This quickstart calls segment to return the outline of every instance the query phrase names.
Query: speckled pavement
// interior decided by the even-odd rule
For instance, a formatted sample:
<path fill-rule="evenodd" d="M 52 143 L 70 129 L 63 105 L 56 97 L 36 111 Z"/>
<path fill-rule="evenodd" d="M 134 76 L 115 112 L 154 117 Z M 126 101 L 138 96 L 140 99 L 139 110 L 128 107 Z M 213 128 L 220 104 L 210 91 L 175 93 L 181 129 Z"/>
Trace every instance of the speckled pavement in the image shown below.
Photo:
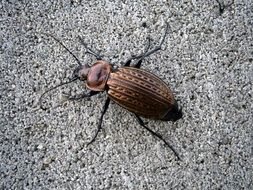
<path fill-rule="evenodd" d="M 253 2 L 244 0 L 240 1 L 220 0 L 223 10 L 219 11 L 219 5 L 216 0 L 198 1 L 193 0 L 167 1 L 152 0 L 148 1 L 112 1 L 108 0 L 92 1 L 79 0 L 51 1 L 24 1 L 8 0 L 0 2 L 0 84 L 0 180 L 0 189 L 95 189 L 137 189 L 165 190 L 172 189 L 223 189 L 228 190 L 253 189 L 252 178 L 252 80 L 253 76 L 252 55 L 252 18 Z M 163 79 L 170 86 L 183 109 L 184 117 L 174 123 L 144 119 L 147 125 L 165 138 L 180 154 L 182 161 L 178 161 L 172 151 L 166 147 L 164 143 L 140 127 L 132 115 L 115 104 L 111 104 L 103 122 L 103 129 L 93 144 L 87 146 L 96 129 L 106 93 L 101 94 L 86 100 L 67 102 L 65 93 L 75 95 L 85 90 L 83 82 L 78 81 L 61 87 L 49 93 L 43 101 L 50 109 L 42 110 L 39 106 L 39 98 L 45 90 L 68 80 L 77 64 L 74 58 L 57 42 L 41 33 L 51 34 L 59 39 L 84 63 L 92 64 L 96 59 L 85 53 L 85 49 L 78 40 L 79 34 L 92 49 L 100 50 L 105 59 L 118 67 L 133 54 L 141 53 L 144 49 L 149 35 L 152 39 L 151 45 L 155 46 L 163 34 L 166 22 L 170 23 L 171 29 L 160 51 L 144 60 L 142 68 L 151 72 Z"/>

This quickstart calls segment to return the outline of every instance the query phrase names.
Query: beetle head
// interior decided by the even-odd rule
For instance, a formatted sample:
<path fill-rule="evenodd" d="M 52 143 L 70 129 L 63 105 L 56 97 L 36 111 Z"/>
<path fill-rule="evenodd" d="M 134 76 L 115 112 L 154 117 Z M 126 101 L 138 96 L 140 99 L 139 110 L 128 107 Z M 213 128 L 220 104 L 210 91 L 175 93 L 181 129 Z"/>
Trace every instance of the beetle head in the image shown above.
<path fill-rule="evenodd" d="M 73 77 L 74 77 L 82 81 L 85 81 L 87 78 L 87 76 L 90 70 L 90 67 L 89 66 L 85 64 L 86 65 L 81 65 L 76 68 L 73 73 Z"/>
<path fill-rule="evenodd" d="M 89 68 L 87 77 L 86 81 L 87 80 L 86 84 L 87 88 L 88 88 L 93 91 L 104 91 L 106 87 L 107 80 L 110 74 L 112 69 L 111 65 L 107 62 L 102 60 L 98 60 Z"/>

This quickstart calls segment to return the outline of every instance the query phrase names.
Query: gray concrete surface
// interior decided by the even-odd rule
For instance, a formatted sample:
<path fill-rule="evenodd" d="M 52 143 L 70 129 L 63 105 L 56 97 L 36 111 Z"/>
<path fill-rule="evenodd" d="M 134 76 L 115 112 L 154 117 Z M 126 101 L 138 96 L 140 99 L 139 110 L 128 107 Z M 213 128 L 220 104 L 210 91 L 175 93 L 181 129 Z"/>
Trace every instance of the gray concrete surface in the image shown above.
<path fill-rule="evenodd" d="M 160 0 L 138 1 L 112 1 L 108 0 L 92 1 L 29 1 L 1 0 L 0 5 L 0 54 L 1 82 L 0 153 L 1 189 L 165 189 L 252 189 L 252 78 L 253 74 L 252 57 L 252 16 L 253 2 L 248 0 L 222 1 L 226 5 L 224 11 L 220 16 L 218 3 L 214 0 L 200 1 L 164 1 Z M 130 114 L 116 105 L 111 104 L 103 123 L 103 129 L 94 143 L 88 147 L 86 145 L 94 134 L 105 97 L 105 93 L 93 98 L 89 101 L 65 102 L 64 93 L 76 94 L 84 90 L 82 82 L 78 82 L 64 86 L 48 94 L 44 101 L 51 108 L 46 111 L 39 109 L 38 102 L 40 95 L 47 89 L 68 79 L 77 64 L 71 55 L 66 52 L 57 42 L 39 33 L 44 32 L 52 34 L 61 40 L 82 62 L 91 64 L 95 58 L 85 54 L 85 49 L 77 40 L 78 35 L 82 36 L 90 46 L 102 52 L 107 60 L 118 66 L 133 53 L 141 53 L 145 45 L 147 37 L 151 35 L 153 46 L 163 34 L 166 20 L 171 25 L 171 31 L 167 37 L 162 51 L 146 59 L 143 68 L 159 76 L 170 85 L 183 109 L 184 117 L 176 123 L 147 120 L 148 126 L 163 135 L 181 155 L 183 161 L 177 161 L 171 151 L 160 141 L 141 128 Z"/>

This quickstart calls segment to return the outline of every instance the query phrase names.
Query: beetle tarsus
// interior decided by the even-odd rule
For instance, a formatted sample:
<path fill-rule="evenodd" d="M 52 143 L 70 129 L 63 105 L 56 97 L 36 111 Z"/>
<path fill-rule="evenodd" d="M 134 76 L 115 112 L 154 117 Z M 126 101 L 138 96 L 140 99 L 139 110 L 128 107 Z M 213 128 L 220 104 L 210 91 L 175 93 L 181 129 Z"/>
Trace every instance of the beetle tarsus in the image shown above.
<path fill-rule="evenodd" d="M 95 56 L 97 60 L 102 60 L 102 55 L 101 55 L 90 48 L 88 46 L 80 36 L 78 36 L 78 38 L 81 44 L 85 47 L 87 51 L 84 53 L 87 53 Z"/>
<path fill-rule="evenodd" d="M 103 117 L 107 110 L 109 106 L 110 100 L 108 97 L 107 98 L 103 107 L 102 113 L 100 117 L 98 127 L 96 132 L 94 136 L 91 141 L 87 144 L 87 146 L 94 142 L 96 138 L 102 127 L 102 125 Z"/>
<path fill-rule="evenodd" d="M 138 115 L 134 114 L 139 124 L 147 130 L 153 135 L 157 137 L 165 143 L 173 152 L 179 161 L 180 160 L 181 160 L 178 153 L 176 151 L 167 141 L 163 139 L 163 137 L 159 134 L 158 134 L 150 129 L 146 126 L 145 125 L 143 121 Z"/>

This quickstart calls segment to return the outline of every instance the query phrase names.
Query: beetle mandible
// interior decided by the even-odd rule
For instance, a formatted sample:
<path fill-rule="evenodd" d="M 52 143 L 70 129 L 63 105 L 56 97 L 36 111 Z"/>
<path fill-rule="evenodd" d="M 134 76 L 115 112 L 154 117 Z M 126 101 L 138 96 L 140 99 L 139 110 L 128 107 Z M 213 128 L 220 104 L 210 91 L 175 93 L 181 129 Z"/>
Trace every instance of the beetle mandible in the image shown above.
<path fill-rule="evenodd" d="M 86 53 L 95 56 L 97 61 L 91 66 L 87 64 L 82 64 L 72 52 L 59 40 L 52 35 L 46 34 L 51 37 L 64 47 L 75 59 L 79 65 L 74 71 L 72 79 L 69 81 L 56 86 L 44 92 L 41 96 L 39 102 L 42 109 L 46 109 L 41 105 L 41 100 L 44 95 L 50 91 L 58 87 L 77 80 L 86 81 L 86 87 L 91 91 L 74 96 L 68 97 L 70 101 L 93 96 L 101 92 L 106 91 L 107 95 L 99 121 L 97 130 L 94 136 L 88 144 L 93 143 L 101 129 L 103 117 L 107 110 L 111 100 L 120 106 L 133 113 L 139 124 L 147 130 L 153 135 L 157 137 L 165 143 L 174 153 L 178 159 L 180 159 L 179 155 L 171 145 L 159 134 L 158 134 L 146 126 L 141 117 L 166 121 L 176 121 L 182 117 L 182 109 L 179 109 L 178 105 L 168 85 L 158 77 L 151 73 L 142 69 L 140 69 L 143 59 L 160 50 L 163 43 L 168 32 L 169 24 L 167 23 L 165 31 L 160 43 L 152 49 L 150 49 L 150 38 L 143 54 L 137 56 L 133 56 L 125 62 L 123 67 L 115 69 L 114 70 L 111 64 L 104 60 L 102 60 L 102 56 L 94 51 L 85 44 L 82 38 L 78 36 L 80 43 L 86 47 Z M 133 66 L 129 66 L 133 60 L 137 60 Z"/>

